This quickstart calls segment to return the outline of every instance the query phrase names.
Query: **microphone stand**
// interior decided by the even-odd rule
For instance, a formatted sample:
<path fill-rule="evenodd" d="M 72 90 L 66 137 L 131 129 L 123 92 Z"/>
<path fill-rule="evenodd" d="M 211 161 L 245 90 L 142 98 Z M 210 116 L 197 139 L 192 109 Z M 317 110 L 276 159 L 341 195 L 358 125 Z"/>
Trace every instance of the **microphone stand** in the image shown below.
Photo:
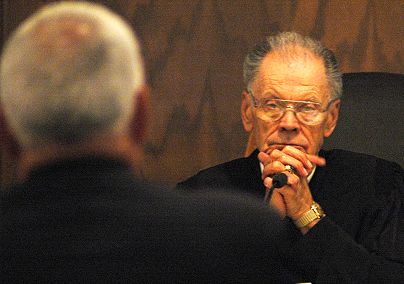
<path fill-rule="evenodd" d="M 282 173 L 277 173 L 279 174 L 274 175 L 272 179 L 272 186 L 268 189 L 267 189 L 264 197 L 264 201 L 265 203 L 269 203 L 271 199 L 273 192 L 275 188 L 279 188 L 287 184 L 287 182 L 288 178 L 287 178 L 286 174 Z"/>
<path fill-rule="evenodd" d="M 268 204 L 270 201 L 272 197 L 273 192 L 275 188 L 273 184 L 270 188 L 267 188 L 265 194 L 264 199 L 264 203 Z"/>

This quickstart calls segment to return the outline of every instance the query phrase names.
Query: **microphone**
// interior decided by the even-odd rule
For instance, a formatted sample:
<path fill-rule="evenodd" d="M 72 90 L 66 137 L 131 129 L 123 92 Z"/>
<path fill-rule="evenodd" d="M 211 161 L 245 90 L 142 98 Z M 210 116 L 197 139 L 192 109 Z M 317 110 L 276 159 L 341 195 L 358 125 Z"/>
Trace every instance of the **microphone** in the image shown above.
<path fill-rule="evenodd" d="M 279 174 L 275 174 L 272 179 L 272 187 L 274 188 L 278 188 L 282 187 L 287 184 L 288 179 L 286 174 L 282 173 L 277 173 Z"/>
<path fill-rule="evenodd" d="M 288 179 L 286 174 L 282 173 L 277 173 L 279 174 L 275 174 L 272 178 L 272 184 L 271 188 L 268 189 L 265 194 L 264 201 L 266 203 L 268 203 L 270 200 L 274 189 L 282 187 L 287 184 Z"/>

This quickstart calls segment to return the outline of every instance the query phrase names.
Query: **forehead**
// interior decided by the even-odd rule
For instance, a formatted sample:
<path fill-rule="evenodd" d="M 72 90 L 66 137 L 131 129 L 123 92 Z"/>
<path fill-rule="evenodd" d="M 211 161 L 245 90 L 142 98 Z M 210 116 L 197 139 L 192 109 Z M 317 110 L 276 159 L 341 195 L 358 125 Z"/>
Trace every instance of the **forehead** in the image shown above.
<path fill-rule="evenodd" d="M 302 48 L 295 48 L 291 51 L 275 50 L 266 55 L 259 68 L 256 79 L 253 84 L 256 93 L 262 96 L 274 95 L 283 99 L 293 99 L 297 100 L 304 99 L 314 99 L 323 100 L 329 96 L 329 89 L 324 62 L 321 58 Z"/>

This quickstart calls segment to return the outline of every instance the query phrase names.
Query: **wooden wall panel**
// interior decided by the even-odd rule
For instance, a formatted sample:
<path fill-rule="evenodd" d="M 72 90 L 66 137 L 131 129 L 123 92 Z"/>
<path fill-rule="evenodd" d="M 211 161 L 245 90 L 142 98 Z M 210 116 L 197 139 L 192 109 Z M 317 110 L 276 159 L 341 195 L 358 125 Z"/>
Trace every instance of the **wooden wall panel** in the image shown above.
<path fill-rule="evenodd" d="M 169 0 L 122 0 L 98 1 L 107 5 L 128 19 L 134 26 L 143 43 L 148 79 L 152 91 L 151 100 L 153 110 L 146 148 L 146 159 L 143 174 L 148 179 L 172 184 L 194 173 L 201 168 L 243 155 L 247 137 L 242 128 L 239 112 L 241 91 L 243 87 L 241 65 L 246 52 L 269 33 L 286 30 L 293 30 L 313 36 L 335 51 L 344 72 L 373 71 L 404 73 L 404 53 L 402 41 L 404 37 L 404 2 L 400 0 L 381 1 L 373 0 L 312 0 L 308 1 L 264 0 Z M 32 11 L 47 1 L 2 0 L 2 34 L 6 35 L 24 18 Z"/>

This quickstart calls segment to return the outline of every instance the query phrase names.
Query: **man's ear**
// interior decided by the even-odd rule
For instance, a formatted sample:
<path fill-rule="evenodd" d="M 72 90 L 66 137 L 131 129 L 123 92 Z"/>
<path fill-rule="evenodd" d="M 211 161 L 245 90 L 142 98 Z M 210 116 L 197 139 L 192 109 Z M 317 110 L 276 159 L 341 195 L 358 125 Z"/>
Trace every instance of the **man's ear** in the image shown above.
<path fill-rule="evenodd" d="M 144 85 L 138 91 L 135 95 L 134 107 L 136 109 L 132 118 L 130 132 L 132 138 L 136 144 L 141 144 L 144 142 L 148 125 L 149 98 L 149 90 L 148 86 Z"/>
<path fill-rule="evenodd" d="M 243 124 L 245 131 L 249 133 L 253 130 L 254 126 L 254 120 L 253 111 L 249 96 L 246 90 L 242 92 L 241 112 L 241 116 L 243 123 Z"/>
<path fill-rule="evenodd" d="M 325 127 L 324 133 L 324 137 L 330 137 L 333 132 L 337 124 L 340 109 L 341 101 L 340 99 L 339 99 L 334 102 L 333 102 L 328 114 Z"/>
<path fill-rule="evenodd" d="M 5 150 L 12 155 L 12 158 L 18 158 L 19 154 L 21 153 L 21 149 L 15 137 L 10 130 L 4 114 L 3 110 L 0 105 L 0 147 Z"/>

